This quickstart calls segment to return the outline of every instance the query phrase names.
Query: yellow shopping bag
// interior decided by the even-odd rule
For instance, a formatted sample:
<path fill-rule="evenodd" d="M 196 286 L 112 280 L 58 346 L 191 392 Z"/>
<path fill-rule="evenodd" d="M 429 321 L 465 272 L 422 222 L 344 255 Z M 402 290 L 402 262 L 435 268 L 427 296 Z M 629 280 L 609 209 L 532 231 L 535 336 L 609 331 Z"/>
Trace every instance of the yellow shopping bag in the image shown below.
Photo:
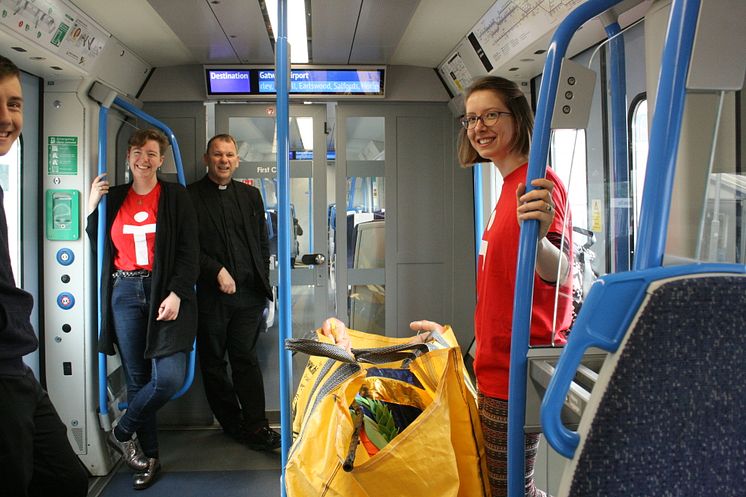
<path fill-rule="evenodd" d="M 349 330 L 354 354 L 350 356 L 341 348 L 326 344 L 311 353 L 327 355 L 310 357 L 294 401 L 294 442 L 287 461 L 285 482 L 288 496 L 401 497 L 430 495 L 442 497 L 489 496 L 485 457 L 474 392 L 464 372 L 463 362 L 453 332 L 447 328 L 440 340 L 428 346 L 407 344 L 410 339 L 398 339 Z M 375 390 L 383 401 L 415 405 L 423 411 L 384 447 L 372 456 L 356 440 L 357 433 L 350 407 L 362 386 Z M 392 378 L 368 377 L 367 372 L 371 367 L 407 369 L 418 381 L 417 387 Z M 288 340 L 288 349 L 309 351 L 302 339 Z M 319 342 L 326 340 L 319 331 Z"/>

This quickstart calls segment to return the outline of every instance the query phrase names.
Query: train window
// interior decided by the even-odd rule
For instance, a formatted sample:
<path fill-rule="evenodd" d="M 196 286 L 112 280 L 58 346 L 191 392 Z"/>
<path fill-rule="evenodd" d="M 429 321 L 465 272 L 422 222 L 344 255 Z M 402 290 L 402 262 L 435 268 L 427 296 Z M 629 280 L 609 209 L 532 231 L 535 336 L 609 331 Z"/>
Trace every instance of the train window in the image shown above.
<path fill-rule="evenodd" d="M 22 137 L 13 144 L 8 154 L 0 158 L 0 182 L 4 195 L 4 205 L 8 228 L 8 240 L 12 270 L 18 284 L 22 282 L 19 270 L 21 257 L 21 225 L 20 221 L 21 211 L 21 163 Z"/>
<path fill-rule="evenodd" d="M 630 130 L 631 170 L 632 196 L 634 200 L 634 232 L 638 230 L 643 187 L 644 183 L 648 151 L 648 115 L 647 100 L 644 98 L 637 100 L 632 110 L 632 114 Z"/>
<path fill-rule="evenodd" d="M 586 148 L 586 140 L 585 129 L 558 129 L 553 132 L 551 140 L 551 161 L 552 167 L 564 183 L 567 189 L 573 226 L 584 228 L 588 228 L 588 198 L 586 173 L 587 169 Z"/>
<path fill-rule="evenodd" d="M 384 137 L 385 121 L 383 117 L 358 116 L 347 118 L 347 181 L 346 216 L 350 327 L 381 333 L 385 332 L 385 206 L 385 142 Z"/>

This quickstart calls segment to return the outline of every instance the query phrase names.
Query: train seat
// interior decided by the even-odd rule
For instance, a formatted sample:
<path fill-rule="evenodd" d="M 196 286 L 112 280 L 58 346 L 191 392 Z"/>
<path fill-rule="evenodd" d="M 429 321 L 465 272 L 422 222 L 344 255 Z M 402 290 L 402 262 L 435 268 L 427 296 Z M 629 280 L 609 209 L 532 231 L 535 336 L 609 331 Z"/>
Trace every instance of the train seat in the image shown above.
<path fill-rule="evenodd" d="M 562 454 L 570 458 L 560 485 L 559 496 L 672 495 L 741 495 L 746 474 L 746 383 L 742 380 L 746 371 L 746 350 L 744 324 L 746 320 L 746 278 L 743 265 L 703 264 L 669 268 L 657 268 L 602 277 L 591 289 L 542 404 L 542 423 L 549 442 Z M 602 367 L 576 434 L 560 424 L 559 410 L 583 352 L 592 345 L 611 352 Z"/>

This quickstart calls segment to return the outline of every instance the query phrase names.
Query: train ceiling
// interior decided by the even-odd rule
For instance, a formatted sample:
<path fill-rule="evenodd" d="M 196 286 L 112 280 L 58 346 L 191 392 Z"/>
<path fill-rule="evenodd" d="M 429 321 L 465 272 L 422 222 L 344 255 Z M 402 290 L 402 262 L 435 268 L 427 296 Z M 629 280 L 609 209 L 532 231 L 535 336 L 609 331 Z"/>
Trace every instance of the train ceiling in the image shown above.
<path fill-rule="evenodd" d="M 265 64 L 274 62 L 273 46 L 263 12 L 264 0 L 127 0 L 73 0 L 74 4 L 87 13 L 100 25 L 148 63 L 156 67 L 192 64 Z M 495 0 L 305 0 L 310 9 L 309 51 L 311 64 L 386 64 L 436 67 L 493 4 Z"/>

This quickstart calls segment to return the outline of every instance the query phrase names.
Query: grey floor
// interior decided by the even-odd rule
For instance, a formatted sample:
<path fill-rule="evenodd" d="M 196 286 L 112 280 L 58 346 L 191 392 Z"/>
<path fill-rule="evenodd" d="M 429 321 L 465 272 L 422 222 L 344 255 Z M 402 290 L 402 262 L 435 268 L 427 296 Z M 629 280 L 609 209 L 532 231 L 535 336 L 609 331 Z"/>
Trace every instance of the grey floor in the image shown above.
<path fill-rule="evenodd" d="M 197 429 L 193 430 L 162 430 L 159 434 L 161 458 L 163 469 L 156 483 L 148 489 L 136 493 L 142 496 L 177 497 L 207 496 L 214 497 L 269 497 L 280 496 L 280 452 L 257 452 L 235 442 L 216 429 Z M 118 497 L 132 494 L 132 471 L 121 465 L 98 495 L 102 497 Z"/>

